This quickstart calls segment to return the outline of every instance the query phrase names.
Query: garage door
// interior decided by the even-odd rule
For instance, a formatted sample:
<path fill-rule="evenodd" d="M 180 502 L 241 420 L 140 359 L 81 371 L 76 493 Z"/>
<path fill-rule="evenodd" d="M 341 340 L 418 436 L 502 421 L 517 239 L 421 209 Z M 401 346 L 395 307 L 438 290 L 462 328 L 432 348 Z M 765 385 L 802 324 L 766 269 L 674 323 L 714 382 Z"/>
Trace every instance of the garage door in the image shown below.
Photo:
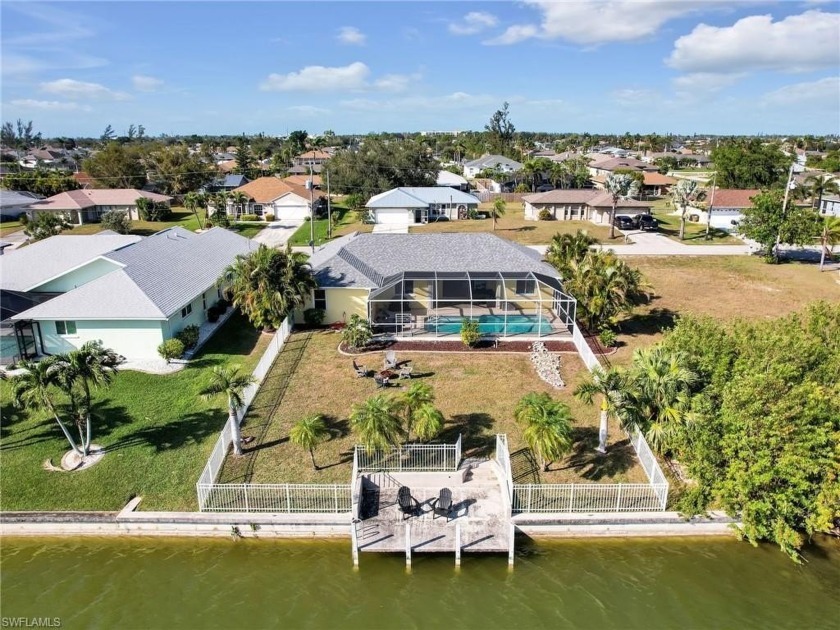
<path fill-rule="evenodd" d="M 406 225 L 414 222 L 410 219 L 414 216 L 406 209 L 378 209 L 376 212 L 376 223 L 380 224 L 399 225 Z"/>
<path fill-rule="evenodd" d="M 308 206 L 290 206 L 275 207 L 276 220 L 295 220 L 302 221 L 309 217 L 309 210 Z M 270 208 L 270 206 L 265 206 L 265 208 Z M 265 212 L 269 210 L 264 210 Z"/>

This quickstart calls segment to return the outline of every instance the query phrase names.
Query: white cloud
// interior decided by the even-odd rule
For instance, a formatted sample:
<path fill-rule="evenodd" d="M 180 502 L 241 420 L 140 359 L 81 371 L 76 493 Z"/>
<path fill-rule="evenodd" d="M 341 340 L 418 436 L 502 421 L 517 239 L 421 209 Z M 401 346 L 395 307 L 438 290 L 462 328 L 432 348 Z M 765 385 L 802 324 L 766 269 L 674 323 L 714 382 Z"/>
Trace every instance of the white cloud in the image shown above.
<path fill-rule="evenodd" d="M 613 91 L 610 95 L 613 101 L 623 105 L 631 105 L 650 104 L 658 98 L 657 92 L 653 90 L 644 88 L 624 88 Z"/>
<path fill-rule="evenodd" d="M 512 25 L 501 35 L 484 43 L 492 45 L 508 45 L 532 38 L 549 39 L 562 39 L 576 44 L 593 45 L 609 42 L 622 42 L 638 40 L 655 34 L 666 22 L 690 13 L 714 7 L 725 8 L 724 4 L 711 0 L 579 0 L 571 2 L 559 2 L 555 0 L 526 0 L 526 4 L 538 10 L 542 15 L 540 25 L 524 24 Z"/>
<path fill-rule="evenodd" d="M 699 93 L 715 93 L 738 82 L 746 76 L 744 73 L 723 74 L 700 72 L 698 73 L 691 73 L 677 77 L 673 80 L 673 84 L 678 93 L 695 96 Z"/>
<path fill-rule="evenodd" d="M 492 28 L 498 24 L 498 19 L 495 15 L 485 12 L 469 12 L 463 18 L 461 23 L 455 22 L 449 23 L 448 28 L 449 32 L 455 35 L 471 35 L 476 34 L 488 28 Z"/>
<path fill-rule="evenodd" d="M 840 30 L 840 13 L 827 13 L 817 10 L 812 10 L 774 22 L 771 15 L 748 16 L 725 28 L 700 24 L 690 33 L 678 39 L 666 63 L 673 68 L 692 73 L 723 73 L 728 74 L 761 70 L 796 72 L 840 64 L 840 46 L 837 41 Z"/>
<path fill-rule="evenodd" d="M 17 99 L 11 101 L 10 105 L 21 108 L 48 111 L 89 111 L 92 109 L 88 106 L 84 106 L 74 102 L 51 101 L 31 99 Z"/>
<path fill-rule="evenodd" d="M 132 78 L 132 83 L 135 89 L 136 90 L 144 92 L 155 92 L 163 86 L 164 81 L 158 78 L 144 75 L 134 75 Z"/>
<path fill-rule="evenodd" d="M 41 83 L 40 86 L 41 91 L 62 96 L 69 98 L 78 98 L 112 100 L 125 100 L 130 99 L 130 95 L 125 93 L 112 90 L 100 84 L 88 82 L 79 81 L 72 79 L 60 79 L 55 81 Z"/>
<path fill-rule="evenodd" d="M 357 27 L 345 26 L 340 29 L 337 38 L 340 43 L 351 45 L 364 45 L 366 42 L 366 35 L 359 30 Z"/>
<path fill-rule="evenodd" d="M 419 73 L 415 73 L 410 75 L 396 74 L 391 74 L 385 75 L 373 82 L 373 87 L 378 90 L 393 92 L 402 92 L 408 89 L 413 82 L 419 81 L 423 76 Z"/>
<path fill-rule="evenodd" d="M 322 91 L 361 90 L 365 88 L 370 69 L 363 62 L 355 62 L 346 66 L 338 67 L 308 66 L 298 71 L 285 74 L 271 73 L 265 81 L 260 84 L 260 89 L 264 91 Z"/>
<path fill-rule="evenodd" d="M 295 113 L 309 116 L 322 115 L 330 113 L 330 110 L 312 105 L 298 105 L 286 107 L 286 110 Z"/>
<path fill-rule="evenodd" d="M 782 105 L 799 104 L 809 102 L 821 103 L 836 111 L 840 111 L 840 77 L 834 76 L 812 81 L 792 84 L 767 93 L 761 99 L 762 103 L 770 105 Z"/>

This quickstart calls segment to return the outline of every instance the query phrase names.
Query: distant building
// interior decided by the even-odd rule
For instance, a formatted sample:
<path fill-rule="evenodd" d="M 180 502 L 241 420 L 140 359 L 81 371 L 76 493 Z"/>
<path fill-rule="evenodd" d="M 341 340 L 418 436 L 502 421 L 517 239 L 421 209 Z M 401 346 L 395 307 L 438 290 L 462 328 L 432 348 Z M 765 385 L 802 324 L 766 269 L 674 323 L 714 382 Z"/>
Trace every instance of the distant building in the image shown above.
<path fill-rule="evenodd" d="M 463 163 L 464 172 L 464 176 L 469 179 L 475 178 L 481 172 L 487 170 L 497 170 L 503 173 L 514 173 L 523 169 L 523 164 L 501 155 L 485 155 L 477 159 Z"/>

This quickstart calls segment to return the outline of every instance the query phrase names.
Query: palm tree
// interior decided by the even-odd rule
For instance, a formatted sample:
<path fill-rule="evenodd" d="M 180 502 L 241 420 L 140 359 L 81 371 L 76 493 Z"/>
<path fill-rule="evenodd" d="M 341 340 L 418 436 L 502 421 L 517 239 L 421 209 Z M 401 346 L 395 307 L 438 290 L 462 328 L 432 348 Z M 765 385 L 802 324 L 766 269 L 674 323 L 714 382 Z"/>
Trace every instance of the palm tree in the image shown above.
<path fill-rule="evenodd" d="M 207 204 L 207 199 L 204 194 L 193 192 L 185 194 L 184 201 L 184 207 L 193 212 L 196 218 L 199 228 L 203 227 L 201 220 L 197 211 L 198 208 L 206 208 Z"/>
<path fill-rule="evenodd" d="M 605 190 L 610 193 L 612 200 L 612 204 L 610 214 L 610 228 L 609 239 L 615 239 L 615 220 L 616 208 L 619 200 L 630 196 L 634 183 L 633 178 L 628 174 L 618 174 L 612 173 L 606 176 L 605 185 Z"/>
<path fill-rule="evenodd" d="M 591 246 L 597 243 L 597 239 L 589 235 L 586 230 L 577 230 L 575 234 L 559 233 L 555 234 L 546 252 L 545 259 L 562 273 L 571 261 L 581 261 L 590 250 Z"/>
<path fill-rule="evenodd" d="M 238 220 L 243 213 L 244 215 L 244 208 L 250 199 L 243 191 L 232 191 L 229 196 L 229 201 L 231 202 L 234 209 L 234 218 Z"/>
<path fill-rule="evenodd" d="M 503 197 L 499 196 L 494 200 L 493 205 L 492 211 L 493 219 L 493 230 L 496 231 L 496 222 L 498 217 L 505 215 L 506 211 L 507 205 Z"/>
<path fill-rule="evenodd" d="M 523 436 L 529 447 L 537 454 L 543 471 L 548 471 L 550 464 L 558 459 L 571 450 L 573 442 L 571 424 L 573 420 L 568 405 L 555 401 L 546 393 L 529 393 L 518 402 L 514 413 L 516 421 L 525 425 Z"/>
<path fill-rule="evenodd" d="M 679 236 L 680 240 L 684 240 L 685 232 L 686 212 L 689 204 L 700 199 L 705 194 L 699 189 L 697 181 L 687 179 L 682 179 L 670 190 L 675 204 L 680 209 L 680 225 Z"/>
<path fill-rule="evenodd" d="M 420 382 L 414 382 L 398 399 L 399 404 L 405 416 L 405 431 L 407 441 L 410 441 L 411 433 L 416 421 L 415 414 L 423 405 L 434 403 L 435 397 L 431 387 L 427 384 Z"/>
<path fill-rule="evenodd" d="M 399 443 L 401 432 L 401 424 L 398 405 L 393 398 L 381 394 L 370 397 L 362 403 L 353 405 L 350 417 L 351 424 L 358 434 L 361 442 L 368 451 L 384 450 L 391 446 Z"/>
<path fill-rule="evenodd" d="M 301 419 L 291 428 L 289 436 L 290 441 L 294 444 L 308 450 L 312 461 L 313 468 L 317 471 L 319 468 L 316 463 L 314 455 L 314 449 L 320 444 L 329 438 L 329 432 L 321 415 L 315 414 Z"/>
<path fill-rule="evenodd" d="M 213 224 L 221 227 L 225 227 L 229 226 L 229 218 L 227 214 L 227 204 L 229 195 L 226 191 L 221 191 L 210 196 L 208 203 L 212 204 L 214 211 L 212 217 Z"/>
<path fill-rule="evenodd" d="M 430 403 L 424 403 L 415 411 L 413 416 L 414 428 L 417 435 L 421 442 L 427 442 L 432 440 L 440 433 L 443 428 L 444 422 L 444 417 L 441 411 L 435 407 Z"/>
<path fill-rule="evenodd" d="M 244 407 L 244 393 L 247 387 L 257 381 L 252 375 L 239 373 L 239 366 L 215 366 L 212 372 L 210 382 L 201 393 L 202 399 L 209 400 L 221 395 L 227 398 L 229 419 L 232 429 L 232 439 L 234 454 L 242 455 L 240 424 L 238 420 L 238 411 Z"/>
<path fill-rule="evenodd" d="M 812 200 L 812 206 L 818 210 L 820 209 L 823 196 L 827 194 L 835 194 L 840 192 L 840 188 L 831 175 L 818 175 L 812 175 L 806 178 L 804 183 L 806 188 L 809 192 Z"/>
<path fill-rule="evenodd" d="M 623 404 L 627 383 L 624 373 L 616 369 L 604 370 L 598 367 L 593 371 L 592 378 L 581 383 L 574 391 L 574 396 L 587 404 L 592 404 L 596 395 L 601 396 L 601 406 L 599 436 L 599 444 L 596 450 L 601 453 L 606 453 L 608 430 L 608 417 L 618 418 L 623 428 L 624 424 Z"/>
<path fill-rule="evenodd" d="M 13 388 L 15 406 L 35 411 L 43 410 L 48 412 L 53 416 L 74 452 L 81 456 L 83 455 L 82 449 L 76 444 L 67 426 L 62 420 L 58 414 L 53 396 L 58 384 L 54 358 L 48 357 L 36 363 L 28 360 L 18 363 L 22 372 L 12 377 L 11 382 Z"/>
<path fill-rule="evenodd" d="M 832 217 L 826 216 L 824 223 L 823 230 L 820 237 L 821 246 L 820 271 L 823 271 L 826 255 L 833 257 L 833 250 L 834 246 L 840 243 L 840 217 Z"/>

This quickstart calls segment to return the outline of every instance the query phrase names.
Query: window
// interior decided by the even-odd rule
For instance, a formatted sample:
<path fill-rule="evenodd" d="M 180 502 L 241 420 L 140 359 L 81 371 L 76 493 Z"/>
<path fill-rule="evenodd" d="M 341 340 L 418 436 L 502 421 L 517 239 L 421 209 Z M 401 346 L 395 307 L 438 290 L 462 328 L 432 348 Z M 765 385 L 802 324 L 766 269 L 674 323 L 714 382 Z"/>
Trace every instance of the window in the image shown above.
<path fill-rule="evenodd" d="M 325 290 L 314 290 L 314 308 L 324 310 L 326 310 L 326 295 Z"/>
<path fill-rule="evenodd" d="M 204 294 L 202 294 L 202 303 L 203 310 L 207 311 L 207 306 L 206 295 Z"/>
<path fill-rule="evenodd" d="M 256 215 L 261 216 L 263 213 L 263 206 L 259 204 L 255 204 L 253 207 L 253 213 Z"/>
<path fill-rule="evenodd" d="M 534 279 L 523 279 L 519 280 L 516 280 L 515 292 L 519 295 L 533 295 L 536 291 L 536 283 Z"/>
<path fill-rule="evenodd" d="M 403 293 L 406 294 L 413 294 L 414 292 L 414 281 L 412 280 L 404 280 L 403 285 Z"/>
<path fill-rule="evenodd" d="M 59 335 L 75 335 L 77 332 L 76 324 L 75 321 L 55 321 L 56 333 Z"/>
<path fill-rule="evenodd" d="M 191 304 L 188 304 L 188 305 L 181 309 L 181 316 L 182 318 L 186 318 L 192 312 L 192 308 Z"/>

